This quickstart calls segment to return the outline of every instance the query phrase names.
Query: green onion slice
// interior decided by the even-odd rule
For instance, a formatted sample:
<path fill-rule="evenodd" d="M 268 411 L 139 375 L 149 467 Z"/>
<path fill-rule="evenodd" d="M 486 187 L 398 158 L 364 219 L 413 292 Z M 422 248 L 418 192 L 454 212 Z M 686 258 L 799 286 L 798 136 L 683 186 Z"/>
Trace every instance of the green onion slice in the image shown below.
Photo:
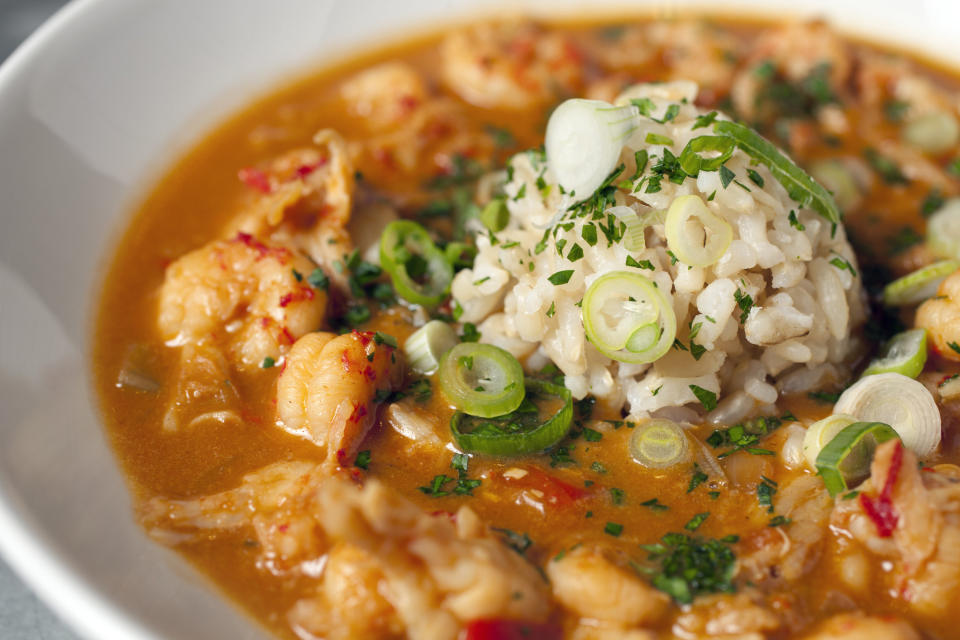
<path fill-rule="evenodd" d="M 689 441 L 683 429 L 674 422 L 664 419 L 654 419 L 637 427 L 630 440 L 630 452 L 633 459 L 640 464 L 649 468 L 660 469 L 669 467 L 686 461 L 689 457 Z"/>
<path fill-rule="evenodd" d="M 809 173 L 816 181 L 832 193 L 835 202 L 841 210 L 848 211 L 856 206 L 862 200 L 862 192 L 848 166 L 842 161 L 835 158 L 816 161 L 809 166 Z"/>
<path fill-rule="evenodd" d="M 842 220 L 839 210 L 831 194 L 782 153 L 771 143 L 750 128 L 738 123 L 727 121 L 719 121 L 714 126 L 714 133 L 732 138 L 737 146 L 753 159 L 765 165 L 786 190 L 790 197 L 802 206 L 811 208 L 833 223 L 838 223 Z"/>
<path fill-rule="evenodd" d="M 483 419 L 458 411 L 451 420 L 451 431 L 458 448 L 468 452 L 499 456 L 513 456 L 540 452 L 552 446 L 565 437 L 571 426 L 573 413 L 571 392 L 564 387 L 544 381 L 529 378 L 524 381 L 526 397 L 517 409 L 505 415 L 488 419 Z M 551 410 L 558 407 L 548 418 L 543 419 L 542 412 Z"/>
<path fill-rule="evenodd" d="M 439 320 L 431 320 L 408 337 L 404 344 L 403 349 L 412 370 L 420 374 L 429 374 L 438 369 L 442 356 L 459 342 L 456 333 L 451 326 Z"/>
<path fill-rule="evenodd" d="M 930 217 L 927 223 L 926 243 L 928 247 L 933 254 L 940 258 L 949 259 L 960 259 L 960 198 L 951 198 Z"/>
<path fill-rule="evenodd" d="M 489 418 L 507 414 L 518 408 L 524 399 L 524 374 L 521 366 L 515 357 L 508 352 L 493 345 L 477 343 L 462 343 L 449 350 L 442 360 L 438 373 L 439 383 L 446 396 L 458 410 L 474 416 Z"/>
<path fill-rule="evenodd" d="M 939 286 L 944 279 L 960 267 L 960 261 L 951 259 L 939 261 L 919 269 L 888 284 L 883 291 L 883 301 L 888 306 L 905 306 L 917 304 L 935 295 Z"/>
<path fill-rule="evenodd" d="M 888 372 L 863 377 L 843 392 L 833 408 L 835 412 L 848 414 L 862 421 L 878 421 L 890 425 L 897 433 L 905 446 L 922 459 L 931 455 L 939 446 L 942 436 L 941 414 L 934 398 L 925 385 L 918 381 L 898 373 Z"/>
<path fill-rule="evenodd" d="M 812 469 L 816 469 L 816 460 L 823 448 L 844 428 L 858 421 L 855 417 L 845 414 L 833 414 L 810 425 L 804 435 L 802 446 L 802 453 Z"/>
<path fill-rule="evenodd" d="M 642 251 L 646 248 L 645 239 L 645 230 L 648 223 L 646 217 L 642 217 L 636 213 L 633 209 L 627 206 L 615 206 L 606 210 L 605 213 L 613 215 L 626 226 L 623 235 L 623 245 L 628 251 L 637 252 Z"/>
<path fill-rule="evenodd" d="M 670 302 L 651 280 L 640 274 L 624 271 L 614 271 L 602 275 L 591 284 L 584 295 L 581 314 L 588 339 L 603 354 L 617 361 L 631 363 L 645 363 L 657 360 L 669 350 L 676 336 L 676 317 Z"/>
<path fill-rule="evenodd" d="M 682 169 L 690 176 L 697 176 L 700 171 L 716 171 L 730 158 L 736 146 L 735 142 L 726 136 L 700 136 L 690 140 L 681 153 L 679 160 Z M 705 157 L 699 154 L 712 152 L 718 154 L 711 157 Z"/>
<path fill-rule="evenodd" d="M 896 373 L 915 379 L 922 371 L 927 359 L 927 329 L 919 328 L 897 334 L 886 344 L 881 355 L 873 360 L 864 371 L 863 376 L 875 375 L 885 373 Z"/>
<path fill-rule="evenodd" d="M 453 268 L 443 252 L 434 243 L 426 229 L 415 222 L 407 220 L 396 220 L 387 225 L 382 233 L 380 243 L 380 261 L 383 268 L 391 277 L 394 288 L 400 296 L 409 302 L 427 307 L 434 307 L 440 304 L 447 296 L 453 277 Z"/>
<path fill-rule="evenodd" d="M 733 239 L 732 227 L 728 222 L 711 211 L 698 195 L 686 195 L 674 199 L 667 212 L 665 224 L 665 233 L 668 246 L 682 263 L 693 266 L 704 267 L 714 264 L 725 254 Z"/>
<path fill-rule="evenodd" d="M 856 486 L 869 477 L 871 460 L 878 445 L 898 437 L 897 432 L 889 425 L 879 422 L 856 422 L 845 427 L 825 446 L 816 459 L 816 467 L 831 495 L 835 496 Z"/>

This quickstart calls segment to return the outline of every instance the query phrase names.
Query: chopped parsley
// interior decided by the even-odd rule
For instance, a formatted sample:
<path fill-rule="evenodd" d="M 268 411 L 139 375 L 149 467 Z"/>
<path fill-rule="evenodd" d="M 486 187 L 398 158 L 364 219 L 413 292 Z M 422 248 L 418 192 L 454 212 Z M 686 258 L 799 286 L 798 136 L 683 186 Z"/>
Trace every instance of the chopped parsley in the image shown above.
<path fill-rule="evenodd" d="M 754 302 L 751 296 L 738 288 L 734 294 L 734 298 L 741 312 L 739 318 L 740 323 L 743 324 L 747 318 L 754 305 Z"/>
<path fill-rule="evenodd" d="M 371 450 L 365 450 L 357 453 L 354 462 L 354 466 L 363 470 L 367 470 L 371 459 Z"/>
<path fill-rule="evenodd" d="M 523 556 L 529 548 L 533 545 L 533 541 L 526 532 L 519 533 L 506 528 L 492 528 L 492 530 L 502 534 L 504 543 Z"/>
<path fill-rule="evenodd" d="M 329 279 L 328 277 L 321 268 L 317 267 L 307 276 L 307 282 L 313 287 L 320 290 L 327 290 L 329 286 Z"/>
<path fill-rule="evenodd" d="M 846 259 L 838 255 L 829 261 L 832 265 L 841 270 L 847 270 L 855 277 L 857 277 L 857 273 L 850 262 Z"/>
<path fill-rule="evenodd" d="M 610 494 L 612 503 L 616 506 L 620 506 L 624 504 L 625 496 L 625 492 L 619 488 L 614 487 L 609 489 Z"/>
<path fill-rule="evenodd" d="M 665 511 L 669 509 L 669 507 L 659 502 L 657 498 L 653 498 L 644 502 L 640 503 L 640 505 L 648 508 L 654 511 Z"/>
<path fill-rule="evenodd" d="M 773 497 L 777 491 L 777 483 L 765 476 L 761 476 L 761 481 L 757 486 L 757 496 L 759 505 L 764 508 L 771 514 L 773 511 Z"/>
<path fill-rule="evenodd" d="M 699 485 L 708 480 L 708 476 L 704 473 L 702 471 L 697 463 L 693 463 L 693 473 L 686 493 L 692 493 Z"/>
<path fill-rule="evenodd" d="M 774 451 L 753 446 L 770 433 L 781 426 L 786 419 L 770 416 L 762 416 L 739 423 L 728 428 L 714 430 L 706 440 L 707 444 L 714 448 L 731 447 L 717 456 L 723 458 L 743 449 L 753 455 L 773 455 Z"/>
<path fill-rule="evenodd" d="M 456 478 L 442 474 L 436 475 L 428 486 L 419 487 L 420 491 L 431 497 L 443 497 L 451 494 L 473 496 L 472 491 L 481 485 L 481 479 L 470 479 L 468 475 L 469 455 L 458 453 L 453 456 L 450 467 L 458 473 Z M 447 484 L 456 481 L 452 488 L 447 489 Z"/>
<path fill-rule="evenodd" d="M 709 516 L 711 512 L 701 512 L 692 517 L 684 526 L 684 530 L 685 529 L 692 532 L 697 530 L 706 520 Z"/>
<path fill-rule="evenodd" d="M 623 525 L 618 523 L 610 522 L 605 523 L 604 531 L 605 533 L 614 537 L 619 537 L 623 530 Z"/>
<path fill-rule="evenodd" d="M 594 461 L 591 465 L 590 469 L 600 474 L 607 474 L 607 468 L 603 464 L 598 461 Z"/>
<path fill-rule="evenodd" d="M 960 353 L 960 344 L 954 341 L 955 342 L 948 342 L 947 345 L 950 349 L 957 353 Z"/>
<path fill-rule="evenodd" d="M 726 189 L 731 183 L 735 178 L 735 173 L 724 165 L 719 168 L 719 175 L 723 188 Z"/>
<path fill-rule="evenodd" d="M 701 128 L 707 127 L 714 123 L 718 114 L 718 111 L 712 111 L 706 114 L 697 116 L 697 117 L 692 128 L 694 130 Z"/>
<path fill-rule="evenodd" d="M 481 339 L 482 334 L 473 323 L 463 323 L 461 339 L 464 342 L 477 342 Z"/>
<path fill-rule="evenodd" d="M 777 527 L 786 525 L 790 524 L 793 520 L 782 515 L 776 515 L 769 521 L 768 526 L 771 527 Z"/>
<path fill-rule="evenodd" d="M 788 217 L 788 220 L 791 226 L 799 231 L 804 231 L 806 227 L 801 223 L 800 223 L 794 210 L 790 210 Z"/>
<path fill-rule="evenodd" d="M 648 561 L 655 563 L 657 568 L 639 568 L 642 572 L 652 576 L 652 585 L 667 594 L 680 604 L 690 604 L 698 595 L 721 592 L 731 593 L 736 590 L 732 580 L 735 572 L 736 556 L 725 543 L 736 540 L 728 537 L 720 540 L 702 538 L 679 533 L 667 533 L 658 544 L 642 546 L 649 553 Z"/>
<path fill-rule="evenodd" d="M 764 180 L 762 176 L 758 172 L 753 169 L 748 168 L 747 171 L 748 176 L 753 183 L 759 187 L 763 188 L 764 184 Z"/>
<path fill-rule="evenodd" d="M 708 413 L 717 407 L 717 394 L 714 392 L 703 388 L 694 384 L 688 385 L 694 395 Z"/>
<path fill-rule="evenodd" d="M 638 261 L 628 254 L 625 261 L 626 266 L 649 270 L 653 271 L 655 268 L 651 261 L 647 259 Z"/>
<path fill-rule="evenodd" d="M 548 277 L 548 281 L 556 286 L 561 285 L 568 283 L 571 277 L 574 272 L 573 270 L 562 270 L 555 273 Z"/>
<path fill-rule="evenodd" d="M 374 343 L 378 345 L 385 344 L 390 347 L 397 348 L 398 344 L 397 340 L 394 336 L 384 333 L 380 331 L 376 331 L 374 335 Z"/>
<path fill-rule="evenodd" d="M 261 368 L 268 369 L 274 367 L 277 361 L 272 357 L 268 356 L 264 358 L 261 364 Z"/>
<path fill-rule="evenodd" d="M 807 394 L 809 398 L 825 404 L 834 404 L 839 400 L 840 394 L 839 392 L 814 391 Z"/>

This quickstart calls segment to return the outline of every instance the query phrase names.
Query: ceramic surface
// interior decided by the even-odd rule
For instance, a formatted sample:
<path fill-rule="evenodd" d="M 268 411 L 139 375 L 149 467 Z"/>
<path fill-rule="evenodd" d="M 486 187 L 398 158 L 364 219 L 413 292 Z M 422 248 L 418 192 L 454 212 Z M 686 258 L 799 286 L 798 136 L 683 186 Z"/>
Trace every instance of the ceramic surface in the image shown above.
<path fill-rule="evenodd" d="M 225 114 L 293 75 L 367 44 L 476 13 L 502 13 L 503 5 L 475 0 L 413 0 L 380 2 L 317 0 L 192 0 L 186 3 L 145 0 L 76 0 L 44 26 L 0 68 L 0 514 L 0 554 L 78 633 L 96 639 L 203 638 L 263 638 L 257 627 L 227 603 L 175 555 L 149 541 L 132 522 L 127 490 L 103 435 L 93 398 L 88 365 L 92 312 L 106 259 L 127 215 L 171 161 Z M 830 17 L 840 27 L 960 62 L 960 3 L 949 0 L 911 2 L 793 0 L 789 2 L 724 2 L 723 7 L 751 7 Z M 573 0 L 510 2 L 549 12 L 578 11 Z M 633 2 L 673 16 L 690 2 Z"/>

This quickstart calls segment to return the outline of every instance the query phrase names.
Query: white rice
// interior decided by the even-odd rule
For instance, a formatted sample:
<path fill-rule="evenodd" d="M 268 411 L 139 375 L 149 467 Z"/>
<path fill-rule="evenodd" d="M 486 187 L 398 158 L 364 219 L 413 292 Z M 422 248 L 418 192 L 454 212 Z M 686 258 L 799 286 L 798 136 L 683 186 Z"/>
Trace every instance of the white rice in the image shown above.
<path fill-rule="evenodd" d="M 699 404 L 689 385 L 695 385 L 717 393 L 721 403 L 707 419 L 730 423 L 759 410 L 772 410 L 780 394 L 811 390 L 842 377 L 858 343 L 849 336 L 865 320 L 865 304 L 859 274 L 837 266 L 837 256 L 859 271 L 842 225 L 831 234 L 831 223 L 814 211 L 800 207 L 763 165 L 755 165 L 739 148 L 725 164 L 737 177 L 725 189 L 716 170 L 676 184 L 664 178 L 659 193 L 616 191 L 616 204 L 633 208 L 638 214 L 667 208 L 676 197 L 693 193 L 704 198 L 712 212 L 730 223 L 735 237 L 725 255 L 711 267 L 689 267 L 668 255 L 663 223 L 647 227 L 645 250 L 631 253 L 620 243 L 608 244 L 602 233 L 594 247 L 583 241 L 580 231 L 587 220 L 575 219 L 570 229 L 559 229 L 539 254 L 536 249 L 544 234 L 576 199 L 561 193 L 541 155 L 525 152 L 512 158 L 512 178 L 504 187 L 511 218 L 506 229 L 492 236 L 478 227 L 478 253 L 473 269 L 461 271 L 453 281 L 453 296 L 462 309 L 461 321 L 478 323 L 483 341 L 496 344 L 533 364 L 548 358 L 563 371 L 567 386 L 578 399 L 590 394 L 638 419 L 665 408 Z M 700 325 L 695 341 L 708 350 L 698 361 L 687 351 L 673 349 L 654 363 L 637 365 L 616 362 L 598 352 L 586 338 L 579 305 L 586 289 L 598 276 L 611 271 L 636 270 L 625 265 L 628 255 L 639 261 L 649 260 L 657 270 L 642 270 L 671 301 L 677 320 L 677 339 L 688 346 L 690 327 Z M 620 160 L 627 166 L 620 179 L 635 172 L 634 151 L 646 148 L 651 156 L 644 175 L 649 175 L 664 147 L 644 143 L 649 133 L 672 139 L 671 152 L 678 157 L 689 140 L 711 130 L 693 128 L 695 117 L 704 113 L 692 105 L 698 88 L 690 82 L 635 86 L 617 101 L 649 96 L 656 105 L 653 115 L 661 119 L 670 104 L 679 104 L 679 115 L 665 125 L 645 118 L 626 144 Z M 572 263 L 557 251 L 553 238 L 569 247 L 578 242 L 584 257 Z M 741 310 L 733 295 L 739 290 L 751 296 L 754 304 L 741 324 Z M 548 276 L 569 268 L 575 271 L 567 284 L 552 285 Z M 763 179 L 762 189 L 748 178 L 746 170 L 752 167 Z M 793 210 L 803 230 L 788 219 Z"/>

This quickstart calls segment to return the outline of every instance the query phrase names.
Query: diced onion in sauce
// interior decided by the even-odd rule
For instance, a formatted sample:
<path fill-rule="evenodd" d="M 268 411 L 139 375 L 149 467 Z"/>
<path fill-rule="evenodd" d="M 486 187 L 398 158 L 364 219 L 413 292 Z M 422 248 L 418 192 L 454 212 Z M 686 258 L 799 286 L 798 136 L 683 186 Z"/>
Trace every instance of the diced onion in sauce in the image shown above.
<path fill-rule="evenodd" d="M 898 373 L 883 373 L 863 378 L 843 392 L 834 408 L 835 412 L 849 414 L 862 421 L 883 422 L 890 425 L 897 433 L 905 446 L 921 458 L 931 455 L 939 445 L 941 438 L 941 415 L 932 395 L 922 383 Z"/>
<path fill-rule="evenodd" d="M 730 224 L 710 210 L 700 197 L 695 195 L 687 195 L 676 198 L 671 204 L 666 214 L 665 231 L 668 246 L 680 261 L 687 265 L 705 267 L 714 264 L 725 254 L 733 239 L 733 232 Z"/>

